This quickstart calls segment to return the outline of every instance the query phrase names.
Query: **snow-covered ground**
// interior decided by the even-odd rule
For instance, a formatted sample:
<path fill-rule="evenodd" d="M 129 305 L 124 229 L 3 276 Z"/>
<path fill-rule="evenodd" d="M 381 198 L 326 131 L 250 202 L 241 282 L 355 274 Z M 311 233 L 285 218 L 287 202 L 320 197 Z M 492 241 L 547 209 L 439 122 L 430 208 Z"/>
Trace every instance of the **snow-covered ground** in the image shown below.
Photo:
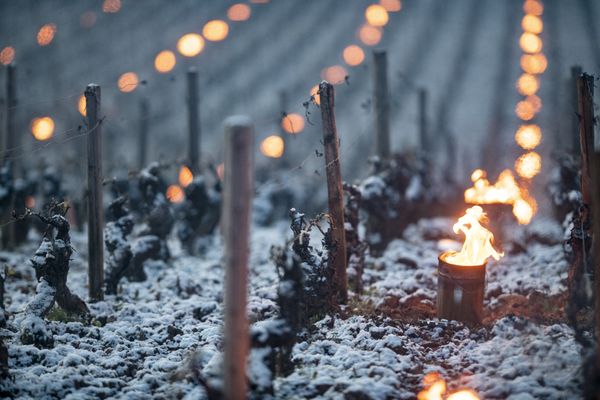
<path fill-rule="evenodd" d="M 339 315 L 327 316 L 304 334 L 292 353 L 296 368 L 290 376 L 274 378 L 274 398 L 412 399 L 421 388 L 421 380 L 427 372 L 438 371 L 447 379 L 450 388 L 469 387 L 485 399 L 573 398 L 579 396 L 581 357 L 571 329 L 561 321 L 543 322 L 505 312 L 496 320 L 488 319 L 485 326 L 474 329 L 433 317 L 436 292 L 436 264 L 441 248 L 453 244 L 446 239 L 457 239 L 451 232 L 451 221 L 445 219 L 422 220 L 405 232 L 405 239 L 394 240 L 380 258 L 368 257 L 363 296 L 353 296 Z M 147 264 L 148 281 L 139 283 L 124 283 L 120 294 L 90 305 L 94 319 L 90 325 L 79 322 L 50 321 L 49 325 L 55 340 L 54 348 L 42 349 L 20 343 L 14 320 L 31 298 L 36 285 L 27 255 L 34 252 L 38 241 L 33 239 L 16 253 L 0 253 L 10 267 L 6 287 L 6 307 L 10 316 L 8 328 L 1 331 L 9 350 L 9 365 L 12 377 L 1 384 L 3 392 L 19 398 L 184 398 L 189 399 L 204 398 L 204 392 L 189 376 L 189 364 L 199 365 L 204 376 L 218 379 L 222 341 L 223 269 L 221 263 L 221 241 L 217 235 L 208 242 L 206 255 L 191 257 L 183 254 L 176 241 L 170 242 L 173 258 L 166 268 L 163 264 Z M 509 296 L 521 296 L 527 303 L 534 296 L 549 296 L 564 292 L 567 269 L 562 250 L 562 229 L 551 221 L 541 221 L 538 226 L 518 230 L 520 235 L 533 237 L 536 230 L 547 232 L 543 243 L 530 243 L 526 252 L 511 254 L 488 265 L 486 309 L 495 309 Z M 248 310 L 251 323 L 258 326 L 277 316 L 277 273 L 268 255 L 271 245 L 283 245 L 284 238 L 292 235 L 284 221 L 270 227 L 253 227 Z M 86 248 L 83 236 L 75 235 L 73 241 L 76 250 L 69 277 L 69 288 L 86 299 Z M 273 380 L 269 371 L 262 363 L 260 349 L 254 349 L 249 362 L 251 382 L 261 388 Z M 270 398 L 264 393 L 256 398 Z"/>

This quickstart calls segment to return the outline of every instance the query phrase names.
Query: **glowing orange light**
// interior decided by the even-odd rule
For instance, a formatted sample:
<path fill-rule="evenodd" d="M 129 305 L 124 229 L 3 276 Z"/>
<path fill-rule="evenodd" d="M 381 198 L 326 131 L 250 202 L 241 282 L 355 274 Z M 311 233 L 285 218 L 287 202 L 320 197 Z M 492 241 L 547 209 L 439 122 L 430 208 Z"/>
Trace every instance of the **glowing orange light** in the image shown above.
<path fill-rule="evenodd" d="M 222 163 L 217 166 L 216 171 L 218 177 L 222 182 L 224 179 L 224 163 Z"/>
<path fill-rule="evenodd" d="M 34 118 L 31 123 L 31 131 L 36 140 L 40 141 L 44 141 L 48 140 L 53 136 L 55 125 L 53 119 L 47 116 L 42 116 L 44 117 Z"/>
<path fill-rule="evenodd" d="M 237 22 L 241 21 L 245 21 L 249 19 L 251 15 L 251 8 L 247 5 L 242 3 L 238 3 L 233 5 L 228 9 L 227 14 L 228 18 L 232 21 L 236 21 Z"/>
<path fill-rule="evenodd" d="M 532 107 L 534 111 L 534 113 L 538 113 L 541 110 L 542 106 L 542 101 L 539 96 L 535 95 L 530 95 L 525 98 L 525 101 L 529 103 Z"/>
<path fill-rule="evenodd" d="M 515 113 L 519 119 L 524 121 L 528 121 L 534 118 L 536 113 L 535 105 L 530 102 L 523 100 L 518 102 L 515 108 Z"/>
<path fill-rule="evenodd" d="M 543 5 L 540 1 L 534 0 L 526 0 L 523 6 L 523 9 L 526 14 L 530 14 L 538 16 L 542 15 L 544 9 Z"/>
<path fill-rule="evenodd" d="M 436 372 L 432 372 L 425 375 L 423 382 L 425 389 L 418 393 L 417 400 L 442 400 L 447 389 L 444 379 Z M 445 400 L 479 400 L 479 398 L 475 392 L 469 389 L 463 389 L 448 395 Z"/>
<path fill-rule="evenodd" d="M 519 43 L 522 50 L 527 53 L 539 53 L 542 49 L 543 44 L 541 39 L 536 35 L 532 33 L 526 32 L 521 35 Z"/>
<path fill-rule="evenodd" d="M 102 7 L 103 12 L 106 13 L 118 13 L 121 8 L 121 0 L 104 0 Z"/>
<path fill-rule="evenodd" d="M 402 6 L 400 0 L 380 0 L 379 4 L 383 7 L 384 7 L 386 11 L 391 12 L 396 12 L 400 11 Z"/>
<path fill-rule="evenodd" d="M 267 157 L 272 158 L 280 158 L 284 153 L 285 144 L 283 140 L 280 136 L 274 135 L 271 136 L 269 136 L 262 141 L 260 145 L 260 149 L 261 153 Z"/>
<path fill-rule="evenodd" d="M 189 33 L 184 35 L 178 40 L 177 44 L 177 48 L 179 52 L 184 56 L 189 57 L 193 57 L 201 53 L 204 48 L 205 43 L 203 38 L 198 34 L 193 33 Z"/>
<path fill-rule="evenodd" d="M 541 156 L 537 153 L 532 151 L 522 155 L 516 160 L 515 165 L 515 170 L 519 176 L 526 179 L 530 179 L 536 176 L 540 172 L 542 164 L 542 160 Z"/>
<path fill-rule="evenodd" d="M 521 56 L 520 63 L 521 67 L 526 73 L 533 74 L 541 74 L 546 71 L 547 65 L 547 59 L 543 54 L 539 53 L 537 54 L 525 54 Z"/>
<path fill-rule="evenodd" d="M 362 43 L 368 46 L 372 46 L 376 45 L 381 41 L 382 35 L 382 29 L 366 24 L 359 29 L 358 33 L 358 37 Z"/>
<path fill-rule="evenodd" d="M 521 25 L 524 31 L 535 34 L 540 34 L 543 30 L 543 22 L 541 18 L 532 14 L 528 14 L 523 17 Z"/>
<path fill-rule="evenodd" d="M 539 80 L 536 76 L 529 74 L 522 74 L 519 78 L 517 82 L 517 89 L 520 94 L 526 96 L 532 95 L 536 93 L 539 89 L 540 83 L 539 85 Z"/>
<path fill-rule="evenodd" d="M 538 125 L 533 124 L 529 124 L 520 126 L 515 135 L 515 140 L 520 147 L 526 150 L 532 150 L 540 144 L 542 138 L 542 134 L 541 129 Z"/>
<path fill-rule="evenodd" d="M 318 105 L 320 105 L 320 96 L 318 93 L 319 89 L 319 85 L 314 85 L 310 90 L 310 95 L 311 95 L 314 102 Z"/>
<path fill-rule="evenodd" d="M 478 400 L 480 399 L 474 391 L 466 389 L 468 390 L 461 390 L 457 392 L 451 394 L 445 399 L 448 400 Z"/>
<path fill-rule="evenodd" d="M 77 104 L 78 111 L 82 116 L 86 116 L 86 100 L 84 95 L 81 95 L 78 99 L 78 106 Z"/>
<path fill-rule="evenodd" d="M 380 27 L 384 26 L 388 23 L 389 17 L 387 10 L 381 5 L 377 4 L 369 5 L 365 11 L 365 16 L 366 20 L 370 25 Z"/>
<path fill-rule="evenodd" d="M 281 121 L 281 125 L 284 131 L 291 134 L 297 134 L 301 132 L 304 128 L 304 119 L 301 115 L 294 113 L 290 113 L 285 116 Z"/>
<path fill-rule="evenodd" d="M 88 29 L 92 28 L 95 24 L 97 19 L 96 13 L 92 11 L 85 11 L 80 17 L 80 26 L 84 28 Z"/>
<path fill-rule="evenodd" d="M 15 50 L 12 46 L 7 46 L 0 51 L 0 63 L 4 65 L 8 65 L 12 63 L 14 61 L 15 55 Z"/>
<path fill-rule="evenodd" d="M 139 79 L 136 73 L 132 72 L 126 72 L 119 77 L 117 84 L 118 87 L 121 92 L 128 93 L 134 91 L 137 87 L 139 83 Z"/>
<path fill-rule="evenodd" d="M 321 74 L 321 78 L 335 85 L 340 84 L 344 82 L 347 75 L 345 68 L 339 65 L 335 65 L 333 66 L 327 67 L 322 70 Z"/>
<path fill-rule="evenodd" d="M 346 63 L 350 66 L 355 66 L 360 65 L 363 61 L 365 57 L 364 51 L 359 46 L 355 45 L 350 45 L 343 49 L 343 58 Z"/>
<path fill-rule="evenodd" d="M 157 71 L 161 73 L 166 73 L 172 71 L 176 64 L 176 57 L 173 51 L 165 50 L 158 53 L 155 58 L 154 64 Z"/>
<path fill-rule="evenodd" d="M 169 201 L 173 203 L 181 203 L 185 199 L 185 195 L 183 190 L 180 186 L 176 185 L 171 185 L 167 188 L 166 192 L 166 196 Z"/>
<path fill-rule="evenodd" d="M 25 204 L 26 208 L 31 209 L 35 208 L 36 202 L 35 198 L 32 196 L 27 196 L 25 199 Z"/>
<path fill-rule="evenodd" d="M 37 43 L 41 46 L 46 46 L 50 44 L 53 40 L 57 29 L 55 24 L 51 23 L 42 26 L 39 30 L 37 34 Z"/>
<path fill-rule="evenodd" d="M 188 167 L 184 165 L 180 169 L 178 177 L 179 185 L 184 188 L 190 185 L 193 181 L 194 177 L 192 172 Z"/>
<path fill-rule="evenodd" d="M 203 34 L 206 39 L 210 41 L 220 41 L 224 40 L 227 36 L 229 31 L 229 26 L 225 21 L 221 20 L 213 20 L 206 23 L 203 28 Z"/>

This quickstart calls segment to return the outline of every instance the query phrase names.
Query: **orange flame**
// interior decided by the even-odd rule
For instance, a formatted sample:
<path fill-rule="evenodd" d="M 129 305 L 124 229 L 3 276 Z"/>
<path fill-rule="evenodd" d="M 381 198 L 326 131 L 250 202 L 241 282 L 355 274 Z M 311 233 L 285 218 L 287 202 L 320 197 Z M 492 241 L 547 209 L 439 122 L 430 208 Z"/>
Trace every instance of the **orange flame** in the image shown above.
<path fill-rule="evenodd" d="M 418 393 L 417 400 L 443 400 L 447 390 L 446 383 L 439 373 L 435 372 L 427 373 L 423 379 L 424 389 Z M 446 396 L 446 400 L 479 400 L 478 395 L 473 390 L 467 389 L 462 389 Z"/>

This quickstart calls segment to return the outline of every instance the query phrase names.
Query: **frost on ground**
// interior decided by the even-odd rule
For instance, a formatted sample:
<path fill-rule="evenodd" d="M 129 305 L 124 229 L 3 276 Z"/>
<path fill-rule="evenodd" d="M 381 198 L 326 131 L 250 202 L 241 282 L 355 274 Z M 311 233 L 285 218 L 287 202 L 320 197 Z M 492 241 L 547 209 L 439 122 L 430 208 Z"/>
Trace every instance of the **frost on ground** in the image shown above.
<path fill-rule="evenodd" d="M 437 370 L 447 379 L 450 388 L 470 387 L 486 399 L 515 399 L 579 397 L 581 357 L 571 329 L 558 317 L 544 319 L 527 313 L 525 305 L 536 306 L 564 294 L 567 268 L 561 244 L 527 231 L 519 233 L 530 238 L 526 252 L 511 253 L 489 265 L 486 301 L 487 317 L 485 327 L 470 329 L 456 322 L 441 321 L 434 318 L 437 255 L 449 246 L 456 246 L 449 219 L 424 220 L 408 229 L 404 239 L 393 241 L 381 258 L 368 257 L 363 277 L 364 295 L 354 296 L 339 315 L 325 317 L 303 332 L 291 355 L 297 368 L 288 376 L 272 379 L 272 372 L 265 366 L 266 349 L 252 349 L 249 375 L 256 398 L 335 398 L 358 399 L 414 398 L 426 373 Z M 21 344 L 16 321 L 35 292 L 34 272 L 25 254 L 33 255 L 38 239 L 19 250 L 22 255 L 0 253 L 9 266 L 6 288 L 7 329 L 1 331 L 9 352 L 9 366 L 13 378 L 1 383 L 1 392 L 20 398 L 205 398 L 205 392 L 189 372 L 190 365 L 197 367 L 206 380 L 218 387 L 222 340 L 223 275 L 220 240 L 215 236 L 202 257 L 185 256 L 175 241 L 170 242 L 173 258 L 169 263 L 146 263 L 148 281 L 122 284 L 121 292 L 89 307 L 94 318 L 91 325 L 51 311 L 46 326 L 55 339 L 52 349 Z M 276 324 L 278 279 L 274 265 L 269 259 L 269 248 L 290 236 L 288 224 L 282 223 L 269 228 L 257 227 L 253 230 L 248 311 L 254 335 Z M 86 298 L 85 247 L 82 236 L 73 235 L 74 253 L 68 285 L 77 295 Z M 561 234 L 559 225 L 547 231 Z"/>

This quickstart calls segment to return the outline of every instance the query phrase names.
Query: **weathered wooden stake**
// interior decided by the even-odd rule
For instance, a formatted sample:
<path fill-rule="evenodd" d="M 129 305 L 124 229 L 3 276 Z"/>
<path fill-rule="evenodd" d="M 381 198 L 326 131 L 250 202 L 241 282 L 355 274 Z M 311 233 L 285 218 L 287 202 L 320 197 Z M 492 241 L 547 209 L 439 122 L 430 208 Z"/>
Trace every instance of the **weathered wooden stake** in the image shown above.
<path fill-rule="evenodd" d="M 590 205 L 590 183 L 591 179 L 590 168 L 590 156 L 592 153 L 594 124 L 593 97 L 593 77 L 586 74 L 582 74 L 576 79 L 577 85 L 579 123 L 579 133 L 581 161 L 581 187 L 583 202 Z"/>
<path fill-rule="evenodd" d="M 103 281 L 104 277 L 103 266 L 103 217 L 102 184 L 103 177 L 102 172 L 102 121 L 100 117 L 101 94 L 100 85 L 90 84 L 85 89 L 87 128 L 88 128 L 87 141 L 88 169 L 88 195 L 87 199 L 88 217 L 88 253 L 89 263 L 88 267 L 89 295 L 91 301 L 98 301 L 103 300 Z"/>
<path fill-rule="evenodd" d="M 427 128 L 427 90 L 424 88 L 420 88 L 418 91 L 418 104 L 419 126 L 419 134 L 420 144 L 421 150 L 423 154 L 428 154 L 429 150 L 429 144 Z"/>
<path fill-rule="evenodd" d="M 3 130 L 3 138 L 0 140 L 2 160 L 12 162 L 12 177 L 14 180 L 18 173 L 20 161 L 16 156 L 19 151 L 17 148 L 20 144 L 20 136 L 17 135 L 15 121 L 15 117 L 17 101 L 16 88 L 16 67 L 12 64 L 7 66 L 6 81 L 5 120 L 5 126 Z M 2 244 L 8 249 L 13 249 L 16 245 L 16 227 L 15 223 L 11 223 L 2 227 Z M 12 210 L 15 208 L 15 199 L 13 193 L 7 212 L 3 216 L 2 221 L 6 221 L 10 219 Z"/>
<path fill-rule="evenodd" d="M 225 349 L 224 372 L 224 398 L 228 400 L 240 400 L 247 398 L 245 366 L 249 345 L 248 323 L 246 313 L 247 281 L 249 253 L 249 236 L 253 187 L 253 166 L 254 136 L 252 124 L 249 118 L 241 116 L 229 117 L 225 122 L 225 166 L 223 212 L 221 226 L 224 238 L 225 283 Z"/>
<path fill-rule="evenodd" d="M 336 247 L 332 255 L 333 259 L 331 264 L 334 269 L 334 277 L 338 295 L 338 301 L 344 304 L 347 300 L 346 242 L 344 227 L 344 202 L 340 164 L 339 143 L 336 126 L 334 110 L 334 87 L 329 83 L 324 81 L 319 84 L 320 106 L 322 119 L 324 151 L 325 155 L 329 214 L 332 221 L 332 239 Z"/>
<path fill-rule="evenodd" d="M 199 120 L 199 103 L 198 74 L 197 69 L 192 67 L 187 71 L 187 84 L 188 96 L 187 100 L 188 106 L 188 124 L 189 130 L 188 157 L 189 167 L 194 173 L 199 172 L 200 163 L 200 159 L 199 155 L 200 151 L 200 134 L 201 136 Z"/>
<path fill-rule="evenodd" d="M 140 118 L 139 135 L 138 158 L 138 167 L 140 170 L 146 166 L 147 151 L 148 131 L 149 123 L 148 125 L 149 112 L 149 108 L 147 99 L 143 98 L 140 103 Z"/>
<path fill-rule="evenodd" d="M 373 97 L 375 121 L 375 127 L 376 141 L 375 139 L 376 154 L 382 159 L 388 158 L 390 154 L 390 139 L 389 116 L 389 97 L 387 79 L 387 55 L 386 51 L 377 50 L 373 52 Z"/>
<path fill-rule="evenodd" d="M 572 146 L 572 154 L 577 154 L 580 150 L 579 121 L 578 113 L 579 101 L 579 95 L 577 87 L 577 80 L 582 74 L 582 67 L 577 65 L 571 67 L 571 74 L 569 82 L 570 103 L 569 106 L 569 115 L 571 123 L 570 139 L 565 146 Z"/>

